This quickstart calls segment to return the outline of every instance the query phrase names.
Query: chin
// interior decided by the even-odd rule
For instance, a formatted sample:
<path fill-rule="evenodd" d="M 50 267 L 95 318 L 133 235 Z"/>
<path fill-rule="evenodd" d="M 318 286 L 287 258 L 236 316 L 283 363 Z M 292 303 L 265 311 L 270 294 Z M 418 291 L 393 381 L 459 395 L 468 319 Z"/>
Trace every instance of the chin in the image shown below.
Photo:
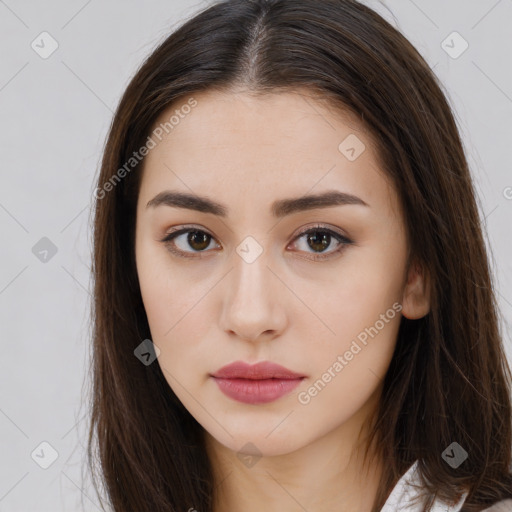
<path fill-rule="evenodd" d="M 221 428 L 209 433 L 210 436 L 214 438 L 216 442 L 221 444 L 228 449 L 239 454 L 239 458 L 243 455 L 258 457 L 264 456 L 267 457 L 284 455 L 295 451 L 306 445 L 308 440 L 291 436 L 289 432 L 284 430 L 278 431 L 277 429 L 273 431 L 268 425 L 264 428 L 256 429 L 252 426 L 246 429 L 241 428 L 233 429 L 226 425 L 227 430 L 230 432 L 231 436 Z"/>

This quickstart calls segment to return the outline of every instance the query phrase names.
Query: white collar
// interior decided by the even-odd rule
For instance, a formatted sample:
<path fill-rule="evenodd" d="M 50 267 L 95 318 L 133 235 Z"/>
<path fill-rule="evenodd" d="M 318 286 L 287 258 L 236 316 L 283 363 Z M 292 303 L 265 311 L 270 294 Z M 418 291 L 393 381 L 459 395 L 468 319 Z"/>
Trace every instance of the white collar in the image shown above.
<path fill-rule="evenodd" d="M 399 480 L 393 489 L 382 509 L 381 512 L 421 512 L 422 508 L 421 502 L 415 503 L 411 500 L 418 497 L 418 489 L 410 484 L 421 485 L 418 468 L 418 461 L 416 461 Z M 430 512 L 460 512 L 468 493 L 464 493 L 458 503 L 454 505 L 449 505 L 436 498 Z"/>

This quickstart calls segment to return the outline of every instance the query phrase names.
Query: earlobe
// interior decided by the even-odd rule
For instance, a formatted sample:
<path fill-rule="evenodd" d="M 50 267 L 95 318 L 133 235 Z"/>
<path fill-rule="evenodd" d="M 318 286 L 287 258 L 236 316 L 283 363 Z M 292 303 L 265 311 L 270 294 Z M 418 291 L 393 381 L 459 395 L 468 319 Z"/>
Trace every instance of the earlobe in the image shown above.
<path fill-rule="evenodd" d="M 430 283 L 425 271 L 418 263 L 413 263 L 409 268 L 406 282 L 403 293 L 402 306 L 402 315 L 409 319 L 418 319 L 427 315 L 430 310 Z"/>

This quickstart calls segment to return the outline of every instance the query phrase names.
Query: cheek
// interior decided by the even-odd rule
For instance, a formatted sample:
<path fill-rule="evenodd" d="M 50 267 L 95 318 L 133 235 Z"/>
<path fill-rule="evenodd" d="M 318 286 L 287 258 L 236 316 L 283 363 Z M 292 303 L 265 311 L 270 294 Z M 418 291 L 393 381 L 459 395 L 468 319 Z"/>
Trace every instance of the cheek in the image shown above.
<path fill-rule="evenodd" d="M 356 402 L 361 398 L 368 398 L 386 372 L 392 358 L 401 318 L 401 256 L 383 255 L 382 251 L 359 251 L 357 257 L 344 259 L 344 264 L 333 276 L 329 283 L 322 283 L 318 290 L 317 299 L 307 302 L 323 321 L 304 324 L 303 339 L 309 341 L 308 365 L 312 381 L 320 380 L 317 387 L 321 390 L 325 400 L 337 400 L 337 393 L 349 393 L 342 399 L 349 401 L 353 398 Z M 331 388 L 330 392 L 324 392 L 322 387 Z"/>
<path fill-rule="evenodd" d="M 151 340 L 160 350 L 158 361 L 167 379 L 172 375 L 181 376 L 187 368 L 193 367 L 200 368 L 204 366 L 205 348 L 212 325 L 212 319 L 208 317 L 208 295 L 215 283 L 212 276 L 204 276 L 197 272 L 189 271 L 182 265 L 172 264 L 166 251 L 159 248 L 153 248 L 150 244 L 142 245 L 137 248 L 137 268 L 141 294 L 151 333 Z"/>
<path fill-rule="evenodd" d="M 393 309 L 393 304 L 400 302 L 402 297 L 401 290 L 401 275 L 398 261 L 396 266 L 388 265 L 384 262 L 367 258 L 362 255 L 352 262 L 347 259 L 339 271 L 333 272 L 329 279 L 315 284 L 313 288 L 317 293 L 312 293 L 311 283 L 305 283 L 305 289 L 295 288 L 299 296 L 307 298 L 306 302 L 310 309 L 317 314 L 318 321 L 314 322 L 319 335 L 310 338 L 325 347 L 343 348 L 343 344 L 354 338 L 360 333 L 374 325 L 390 309 L 389 313 L 384 320 L 386 325 L 395 318 L 397 306 Z M 314 326 L 310 323 L 309 331 Z"/>
<path fill-rule="evenodd" d="M 332 428 L 347 421 L 369 401 L 381 384 L 392 359 L 401 317 L 400 306 L 396 301 L 394 308 L 392 303 L 362 311 L 356 318 L 341 310 L 334 325 L 336 336 L 324 337 L 315 349 L 309 351 L 308 362 L 311 368 L 310 377 L 301 389 L 297 397 L 298 402 L 303 407 L 303 411 L 314 424 L 323 424 L 322 428 L 328 431 Z"/>
<path fill-rule="evenodd" d="M 153 336 L 160 339 L 165 338 L 169 331 L 192 308 L 199 298 L 199 293 L 196 286 L 192 286 L 186 274 L 179 266 L 171 264 L 170 257 L 167 251 L 152 240 L 141 240 L 136 247 L 137 270 L 141 294 L 148 320 Z"/>
<path fill-rule="evenodd" d="M 172 325 L 171 322 L 174 315 L 170 298 L 170 284 L 172 281 L 157 258 L 153 256 L 149 250 L 141 249 L 137 255 L 137 269 L 142 299 L 153 337 L 162 337 Z"/>
<path fill-rule="evenodd" d="M 378 383 L 376 379 L 383 377 L 387 370 L 393 354 L 401 318 L 401 306 L 398 301 L 383 300 L 373 303 L 369 300 L 360 305 L 362 309 L 356 309 L 354 313 L 350 310 L 344 309 L 341 303 L 337 306 L 337 311 L 333 311 L 331 317 L 331 327 L 334 332 L 316 339 L 310 334 L 310 339 L 316 340 L 311 346 L 308 363 L 312 369 L 311 376 L 326 383 L 334 381 L 348 391 L 357 393 L 358 388 L 364 388 L 368 380 Z"/>

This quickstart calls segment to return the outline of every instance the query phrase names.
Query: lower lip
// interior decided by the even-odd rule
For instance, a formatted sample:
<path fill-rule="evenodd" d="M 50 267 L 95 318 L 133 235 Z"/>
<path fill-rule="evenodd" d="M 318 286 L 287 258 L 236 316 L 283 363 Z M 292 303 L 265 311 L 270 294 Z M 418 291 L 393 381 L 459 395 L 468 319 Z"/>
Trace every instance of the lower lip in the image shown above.
<path fill-rule="evenodd" d="M 293 379 L 276 379 L 254 380 L 234 378 L 219 378 L 213 377 L 222 392 L 227 396 L 240 402 L 254 404 L 272 402 L 289 393 L 300 384 L 303 378 Z"/>

